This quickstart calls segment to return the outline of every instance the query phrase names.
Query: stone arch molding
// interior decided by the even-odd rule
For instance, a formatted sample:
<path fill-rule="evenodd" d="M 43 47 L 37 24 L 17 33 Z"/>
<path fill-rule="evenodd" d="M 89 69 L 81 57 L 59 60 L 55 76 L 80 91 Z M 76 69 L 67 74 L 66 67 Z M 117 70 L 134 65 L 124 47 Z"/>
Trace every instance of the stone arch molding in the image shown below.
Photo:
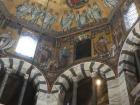
<path fill-rule="evenodd" d="M 133 87 L 134 88 L 136 81 L 137 83 L 136 78 L 136 68 L 135 55 L 135 51 L 138 49 L 140 49 L 140 18 L 136 23 L 133 28 L 128 35 L 128 36 L 125 41 L 120 54 L 118 66 L 118 71 L 120 83 L 120 86 L 123 87 L 120 91 L 121 91 L 121 97 L 122 95 L 121 99 L 124 100 L 124 105 L 129 105 L 131 104 L 130 101 L 129 97 L 131 90 L 129 87 Z M 131 76 L 132 79 L 128 78 Z M 132 93 L 131 95 L 133 96 Z"/>
<path fill-rule="evenodd" d="M 118 70 L 119 70 L 118 72 L 120 75 L 122 71 L 127 70 L 127 71 L 132 73 L 136 73 L 135 70 L 136 69 L 135 62 L 134 54 L 136 50 L 140 48 L 140 18 L 139 20 L 132 30 L 129 34 L 125 41 L 123 46 L 122 49 L 119 59 Z"/>
<path fill-rule="evenodd" d="M 58 77 L 58 78 L 54 84 L 52 90 L 53 98 L 55 100 L 51 102 L 55 102 L 51 105 L 62 105 L 60 94 L 61 89 L 63 89 L 64 92 L 69 89 L 71 84 L 69 83 L 71 82 L 73 77 L 78 76 L 78 81 L 79 81 L 87 77 L 91 77 L 91 73 L 99 71 L 101 74 L 105 76 L 107 81 L 108 87 L 107 86 L 108 90 L 109 98 L 110 105 L 120 105 L 119 100 L 119 92 L 120 91 L 116 91 L 116 87 L 117 89 L 118 90 L 118 79 L 116 79 L 115 74 L 111 68 L 105 64 L 99 62 L 91 61 L 92 62 L 87 62 L 81 63 L 72 67 L 68 69 Z M 113 104 L 116 103 L 117 103 L 118 101 L 118 104 Z"/>
<path fill-rule="evenodd" d="M 20 74 L 25 75 L 31 70 L 32 70 L 31 74 L 30 75 L 30 79 L 33 80 L 33 81 L 37 88 L 37 98 L 36 105 L 42 105 L 46 104 L 46 95 L 48 91 L 47 84 L 46 80 L 42 73 L 41 73 L 39 69 L 36 68 L 36 67 L 29 63 L 23 60 L 22 60 L 15 58 L 0 58 L 0 68 L 5 68 L 5 70 L 8 70 L 12 73 L 16 73 L 20 75 Z"/>

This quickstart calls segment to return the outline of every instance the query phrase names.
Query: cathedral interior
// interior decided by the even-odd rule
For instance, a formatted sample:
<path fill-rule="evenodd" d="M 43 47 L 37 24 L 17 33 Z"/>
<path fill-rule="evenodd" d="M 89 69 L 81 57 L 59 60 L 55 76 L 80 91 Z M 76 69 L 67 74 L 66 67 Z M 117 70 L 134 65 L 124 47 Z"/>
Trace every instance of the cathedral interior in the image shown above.
<path fill-rule="evenodd" d="M 140 0 L 0 0 L 0 105 L 140 105 L 140 30 Z"/>

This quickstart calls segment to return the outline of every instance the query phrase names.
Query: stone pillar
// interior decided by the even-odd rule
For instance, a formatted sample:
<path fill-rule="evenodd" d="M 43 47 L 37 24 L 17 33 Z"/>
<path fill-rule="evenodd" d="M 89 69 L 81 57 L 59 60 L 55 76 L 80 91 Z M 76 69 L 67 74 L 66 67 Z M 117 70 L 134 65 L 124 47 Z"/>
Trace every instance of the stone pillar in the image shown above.
<path fill-rule="evenodd" d="M 73 79 L 73 90 L 72 101 L 72 105 L 77 105 L 77 93 L 78 83 L 78 79 L 79 78 L 75 77 L 71 79 Z"/>
<path fill-rule="evenodd" d="M 121 83 L 120 85 L 119 83 L 119 79 L 117 77 L 116 79 L 110 80 L 107 81 L 108 95 L 109 101 L 109 105 L 123 105 L 121 102 L 120 88 Z"/>
<path fill-rule="evenodd" d="M 94 72 L 95 73 L 91 73 L 92 83 L 92 105 L 97 105 L 97 90 L 96 87 L 97 89 L 96 84 L 96 78 L 97 74 Z"/>
<path fill-rule="evenodd" d="M 119 80 L 119 84 L 120 96 L 121 100 L 119 101 L 121 101 L 121 105 L 131 105 L 130 102 L 129 98 L 128 89 L 125 76 L 125 73 L 124 72 L 120 75 Z"/>
<path fill-rule="evenodd" d="M 6 73 L 2 82 L 0 89 L 0 98 L 1 98 L 5 87 L 10 73 L 11 73 L 11 69 L 7 69 Z"/>
<path fill-rule="evenodd" d="M 18 104 L 18 105 L 22 105 L 23 100 L 26 89 L 28 81 L 29 75 L 26 74 L 24 78 L 24 82 L 23 85 L 19 99 Z"/>
<path fill-rule="evenodd" d="M 42 92 L 38 92 L 37 94 L 37 98 L 36 103 L 35 105 L 58 105 L 56 99 L 57 101 L 58 97 L 57 100 L 55 96 L 54 98 L 55 100 L 53 100 L 52 95 L 50 95 L 46 93 Z"/>

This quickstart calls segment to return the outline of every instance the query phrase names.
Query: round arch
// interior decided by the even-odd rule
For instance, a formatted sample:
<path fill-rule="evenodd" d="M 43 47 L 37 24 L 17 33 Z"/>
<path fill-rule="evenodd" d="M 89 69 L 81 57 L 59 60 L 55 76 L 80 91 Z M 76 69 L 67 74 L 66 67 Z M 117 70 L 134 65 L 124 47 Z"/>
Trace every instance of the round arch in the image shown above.
<path fill-rule="evenodd" d="M 113 96 L 116 97 L 119 95 L 115 95 L 119 93 L 117 90 L 117 93 L 115 89 L 119 87 L 117 86 L 116 85 L 118 82 L 116 78 L 115 74 L 111 68 L 105 64 L 99 62 L 91 61 L 89 62 L 84 62 L 76 65 L 68 69 L 58 77 L 56 81 L 53 86 L 52 91 L 53 97 L 55 97 L 55 101 L 53 102 L 56 102 L 51 105 L 56 105 L 58 104 L 60 99 L 59 99 L 60 97 L 59 92 L 62 91 L 66 92 L 70 87 L 71 84 L 69 83 L 71 82 L 73 77 L 78 76 L 78 81 L 79 81 L 87 77 L 91 77 L 91 73 L 95 72 L 99 72 L 106 77 L 108 87 L 109 101 L 110 104 L 115 102 L 116 98 L 111 97 Z M 116 86 L 117 87 L 114 87 L 112 86 Z M 117 83 L 114 82 L 117 81 Z M 62 89 L 64 90 L 61 90 Z"/>
<path fill-rule="evenodd" d="M 120 54 L 118 66 L 118 72 L 120 75 L 122 71 L 126 71 L 127 70 L 128 72 L 135 73 L 136 66 L 135 65 L 135 61 L 134 54 L 136 50 L 140 48 L 140 21 L 137 22 L 137 23 L 129 34 L 125 41 Z"/>
<path fill-rule="evenodd" d="M 136 77 L 137 72 L 136 71 L 136 67 L 135 54 L 136 50 L 140 49 L 140 18 L 136 23 L 133 28 L 128 35 L 128 36 L 125 41 L 120 54 L 118 65 L 118 69 L 119 79 L 121 83 L 121 85 L 119 85 L 125 87 L 120 90 L 122 95 L 121 99 L 123 100 L 127 100 L 124 103 L 124 105 L 130 105 L 130 101 L 129 97 L 130 93 L 136 84 L 137 84 Z"/>
<path fill-rule="evenodd" d="M 29 73 L 31 70 L 30 78 L 34 83 L 37 89 L 37 98 L 36 103 L 37 101 L 36 105 L 42 105 L 46 103 L 45 100 L 47 99 L 43 96 L 47 96 L 46 95 L 48 91 L 47 82 L 45 78 L 42 73 L 41 73 L 39 69 L 38 69 L 33 65 L 23 60 L 15 58 L 0 58 L 0 68 L 2 68 L 6 70 L 7 69 L 12 73 L 16 73 L 20 75 L 25 75 Z"/>

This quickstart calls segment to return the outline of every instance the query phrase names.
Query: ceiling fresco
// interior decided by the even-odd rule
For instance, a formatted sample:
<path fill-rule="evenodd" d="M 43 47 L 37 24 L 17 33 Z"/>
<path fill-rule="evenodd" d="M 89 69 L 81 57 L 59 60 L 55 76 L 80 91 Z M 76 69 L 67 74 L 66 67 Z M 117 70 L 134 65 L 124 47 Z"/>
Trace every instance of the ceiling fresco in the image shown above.
<path fill-rule="evenodd" d="M 89 24 L 93 24 L 99 22 L 101 19 L 109 17 L 110 14 L 112 9 L 118 4 L 118 0 L 14 0 L 8 1 L 10 0 L 4 0 L 3 2 L 11 14 L 12 14 L 17 17 L 17 18 L 26 20 L 32 24 L 37 24 L 44 29 L 48 30 L 63 31 L 68 31 L 72 28 L 76 27 L 79 29 L 83 26 Z"/>

